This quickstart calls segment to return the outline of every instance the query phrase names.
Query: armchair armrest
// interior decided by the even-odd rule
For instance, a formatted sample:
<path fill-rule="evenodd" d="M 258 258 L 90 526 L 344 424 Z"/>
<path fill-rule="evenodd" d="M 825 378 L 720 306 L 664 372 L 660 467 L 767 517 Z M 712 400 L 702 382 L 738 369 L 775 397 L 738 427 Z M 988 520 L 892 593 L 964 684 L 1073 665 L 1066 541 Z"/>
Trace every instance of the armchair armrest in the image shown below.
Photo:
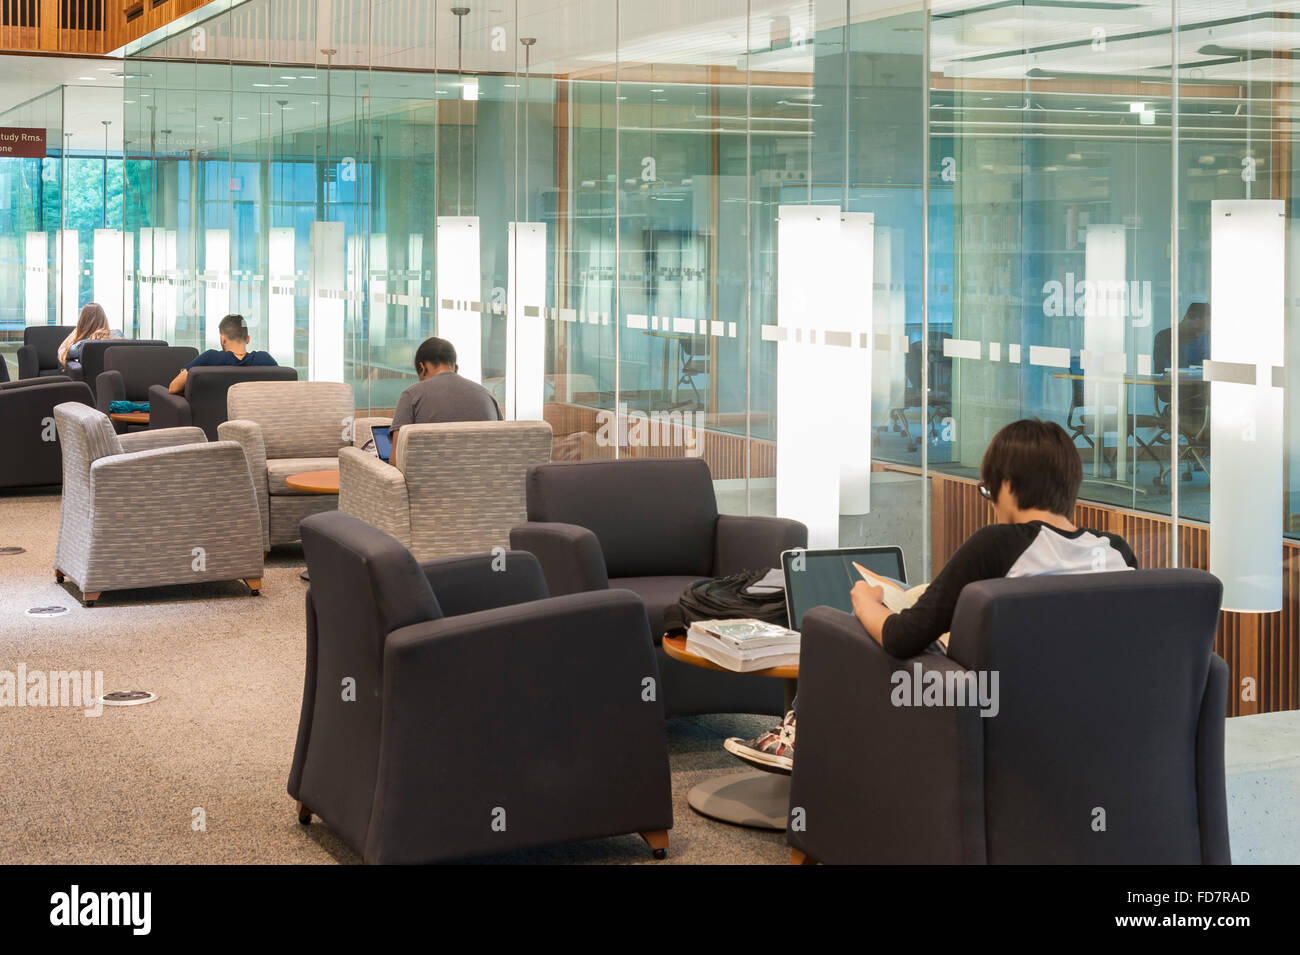
<path fill-rule="evenodd" d="M 100 373 L 97 377 L 95 384 L 96 408 L 106 415 L 110 413 L 110 406 L 113 401 L 125 400 L 125 391 L 124 380 L 120 372 L 116 370 L 109 370 Z"/>
<path fill-rule="evenodd" d="M 429 582 L 444 616 L 449 617 L 546 599 L 549 595 L 539 562 L 533 554 L 516 550 L 502 550 L 497 552 L 437 559 L 420 564 L 421 568 Z"/>
<path fill-rule="evenodd" d="M 129 453 L 166 447 L 173 447 L 192 444 L 207 444 L 207 437 L 201 428 L 185 427 L 142 431 L 119 435 L 119 441 L 125 453 Z"/>
<path fill-rule="evenodd" d="M 39 373 L 39 359 L 37 350 L 34 345 L 21 345 L 17 351 L 17 359 L 19 371 L 19 379 L 36 378 Z"/>
<path fill-rule="evenodd" d="M 396 468 L 382 461 L 376 456 L 354 446 L 340 448 L 338 457 L 340 473 L 338 510 L 356 517 L 394 537 L 409 549 L 411 542 L 409 494 L 404 475 Z"/>
<path fill-rule="evenodd" d="M 269 485 L 264 437 L 259 424 L 248 420 L 235 420 L 220 423 L 217 428 L 219 440 L 236 442 L 243 450 L 255 492 L 262 531 L 262 546 L 264 552 L 270 550 L 269 525 Z"/>
<path fill-rule="evenodd" d="M 183 395 L 172 395 L 163 385 L 151 385 L 148 394 L 150 409 L 150 429 L 191 426 L 192 422 L 192 411 L 188 401 Z"/>
<path fill-rule="evenodd" d="M 510 548 L 530 552 L 538 559 L 545 577 L 548 590 L 552 596 L 598 590 L 605 590 L 609 588 L 608 574 L 599 541 L 590 530 L 576 525 L 557 523 L 530 522 L 511 529 Z"/>
<path fill-rule="evenodd" d="M 979 710 L 971 706 L 911 706 L 913 685 L 932 671 L 942 679 L 967 672 L 960 664 L 940 654 L 927 653 L 903 662 L 888 655 L 867 633 L 854 616 L 826 607 L 809 610 L 803 619 L 799 681 L 797 751 L 791 787 L 791 811 L 804 810 L 805 829 L 788 832 L 788 843 L 820 861 L 836 863 L 963 863 L 984 861 L 982 730 Z"/>
<path fill-rule="evenodd" d="M 414 625 L 390 633 L 385 642 L 382 728 L 375 800 L 364 855 L 367 862 L 407 862 L 431 858 L 452 859 L 483 853 L 495 807 L 505 810 L 507 827 L 497 844 L 516 848 L 672 825 L 662 694 L 645 700 L 645 680 L 658 681 L 657 664 L 641 600 L 627 591 L 608 591 L 564 596 Z M 457 779 L 474 780 L 472 787 L 446 784 Z M 587 810 L 600 805 L 599 819 Z"/>
<path fill-rule="evenodd" d="M 789 549 L 807 546 L 807 527 L 800 522 L 781 518 L 757 516 L 744 516 L 720 514 L 716 526 L 713 576 L 721 577 L 747 570 L 781 567 L 781 552 Z"/>

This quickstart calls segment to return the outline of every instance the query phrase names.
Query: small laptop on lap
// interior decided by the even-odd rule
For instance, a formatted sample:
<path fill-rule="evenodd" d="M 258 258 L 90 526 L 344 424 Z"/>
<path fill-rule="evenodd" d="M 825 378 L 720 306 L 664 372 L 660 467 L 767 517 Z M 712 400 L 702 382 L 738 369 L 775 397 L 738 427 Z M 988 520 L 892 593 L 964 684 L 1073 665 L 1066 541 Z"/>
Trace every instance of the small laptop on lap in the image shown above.
<path fill-rule="evenodd" d="M 901 546 L 876 546 L 815 550 L 792 549 L 781 553 L 789 628 L 798 631 L 805 612 L 813 607 L 826 606 L 852 613 L 850 592 L 856 582 L 864 578 L 853 566 L 859 564 L 871 572 L 894 581 L 906 589 L 906 572 Z"/>
<path fill-rule="evenodd" d="M 378 457 L 386 463 L 391 463 L 392 445 L 390 426 L 371 426 L 372 435 Z"/>

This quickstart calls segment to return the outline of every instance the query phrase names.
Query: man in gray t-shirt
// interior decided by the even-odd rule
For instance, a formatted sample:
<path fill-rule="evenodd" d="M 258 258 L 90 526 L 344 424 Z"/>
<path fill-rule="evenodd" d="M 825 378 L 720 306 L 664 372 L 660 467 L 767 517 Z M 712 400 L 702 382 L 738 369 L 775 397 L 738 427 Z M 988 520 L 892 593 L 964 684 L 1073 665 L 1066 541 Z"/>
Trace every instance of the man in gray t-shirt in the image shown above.
<path fill-rule="evenodd" d="M 391 433 L 395 444 L 399 428 L 409 424 L 503 420 L 499 406 L 489 391 L 480 384 L 459 376 L 455 347 L 444 339 L 433 337 L 424 341 L 416 351 L 415 365 L 419 381 L 405 389 L 399 397 L 392 421 Z"/>

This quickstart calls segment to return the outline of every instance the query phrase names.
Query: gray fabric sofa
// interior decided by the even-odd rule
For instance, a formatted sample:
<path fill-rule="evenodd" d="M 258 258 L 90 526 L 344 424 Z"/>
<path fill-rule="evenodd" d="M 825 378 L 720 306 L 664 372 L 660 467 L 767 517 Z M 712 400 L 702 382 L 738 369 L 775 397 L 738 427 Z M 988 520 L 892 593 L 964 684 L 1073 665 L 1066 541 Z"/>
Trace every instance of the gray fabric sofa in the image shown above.
<path fill-rule="evenodd" d="M 643 699 L 644 680 L 657 679 L 656 661 L 641 602 L 626 590 L 548 597 L 540 567 L 530 554 L 506 551 L 504 569 L 492 553 L 420 563 L 393 538 L 348 514 L 326 513 L 302 521 L 303 544 L 311 582 L 307 597 L 306 673 L 300 721 L 288 789 L 303 824 L 318 816 L 368 863 L 429 863 L 638 832 L 661 858 L 672 823 L 672 805 L 662 703 Z"/>
<path fill-rule="evenodd" d="M 83 382 L 73 381 L 64 376 L 50 375 L 0 383 L 0 435 L 5 451 L 0 456 L 0 488 L 57 485 L 62 482 L 62 464 L 61 451 L 53 416 L 55 406 L 64 403 L 91 404 L 91 393 Z"/>
<path fill-rule="evenodd" d="M 171 395 L 166 385 L 154 385 L 149 388 L 150 416 L 150 429 L 193 426 L 201 428 L 210 440 L 218 440 L 218 425 L 228 419 L 227 391 L 239 382 L 296 381 L 298 376 L 294 368 L 278 366 L 201 366 L 190 370 L 183 395 Z"/>
<path fill-rule="evenodd" d="M 798 731 L 790 800 L 792 824 L 786 836 L 800 860 L 858 864 L 1041 863 L 1185 864 L 1230 862 L 1225 789 L 1224 730 L 1228 688 L 1228 667 L 1213 651 L 1222 588 L 1216 577 L 1193 569 L 989 580 L 964 588 L 952 623 L 949 655 L 927 653 L 905 661 L 890 658 L 851 615 L 820 606 L 803 618 L 798 705 Z M 981 716 L 981 706 L 917 705 L 919 685 L 985 679 L 990 716 Z"/>
<path fill-rule="evenodd" d="M 526 521 L 525 480 L 529 467 L 551 460 L 551 425 L 541 421 L 494 421 L 407 425 L 399 430 L 392 465 L 359 448 L 344 448 L 339 452 L 340 479 L 339 510 L 357 517 L 395 537 L 420 560 L 485 551 L 509 545 L 510 529 Z"/>
<path fill-rule="evenodd" d="M 719 515 L 709 466 L 699 457 L 549 463 L 530 468 L 526 493 L 528 523 L 511 530 L 511 547 L 537 555 L 552 594 L 561 594 L 613 588 L 630 589 L 642 598 L 659 655 L 666 712 L 670 716 L 731 712 L 783 715 L 784 681 L 703 669 L 671 659 L 659 648 L 664 630 L 664 613 L 692 582 L 754 569 L 780 567 L 780 552 L 807 544 L 807 529 L 802 523 L 778 518 Z"/>
<path fill-rule="evenodd" d="M 69 578 L 81 589 L 86 606 L 93 606 L 103 592 L 154 586 L 243 579 L 255 595 L 261 587 L 263 555 L 256 497 L 242 448 L 233 442 L 209 443 L 201 431 L 190 427 L 117 436 L 106 416 L 88 405 L 64 402 L 53 409 L 63 457 L 64 485 L 54 565 L 57 581 Z"/>
<path fill-rule="evenodd" d="M 329 382 L 247 381 L 234 384 L 227 393 L 229 419 L 218 426 L 219 438 L 238 442 L 245 451 L 256 490 L 262 522 L 264 548 L 300 540 L 299 523 L 303 518 L 323 511 L 337 509 L 339 495 L 304 492 L 288 487 L 286 479 L 296 473 L 339 468 L 339 449 L 351 443 L 356 425 L 353 392 L 348 384 Z"/>

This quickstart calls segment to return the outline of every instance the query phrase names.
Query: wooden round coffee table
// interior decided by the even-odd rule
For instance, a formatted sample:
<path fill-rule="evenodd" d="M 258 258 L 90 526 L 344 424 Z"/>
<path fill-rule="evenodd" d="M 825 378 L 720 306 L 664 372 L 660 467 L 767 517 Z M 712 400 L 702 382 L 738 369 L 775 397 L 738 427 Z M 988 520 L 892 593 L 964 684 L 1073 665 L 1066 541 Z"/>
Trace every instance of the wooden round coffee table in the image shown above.
<path fill-rule="evenodd" d="M 752 770 L 738 773 L 715 776 L 695 786 L 688 794 L 688 804 L 698 813 L 717 820 L 748 827 L 784 831 L 789 813 L 790 775 L 780 770 Z M 663 651 L 671 658 L 693 666 L 725 672 L 734 672 L 687 650 L 685 635 L 665 635 L 662 640 Z M 745 673 L 750 676 L 785 679 L 785 709 L 788 713 L 797 690 L 798 666 L 779 666 Z"/>
<path fill-rule="evenodd" d="M 142 425 L 147 426 L 150 422 L 150 412 L 120 412 L 109 414 L 110 420 L 129 425 Z"/>
<path fill-rule="evenodd" d="M 285 482 L 288 487 L 308 493 L 337 495 L 339 491 L 340 471 L 336 469 L 329 469 L 297 473 L 287 476 Z"/>
<path fill-rule="evenodd" d="M 332 494 L 337 495 L 339 491 L 340 472 L 337 468 L 296 473 L 286 477 L 285 482 L 288 487 L 307 493 L 320 494 Z M 304 570 L 300 575 L 301 579 L 310 581 L 308 570 Z"/>

